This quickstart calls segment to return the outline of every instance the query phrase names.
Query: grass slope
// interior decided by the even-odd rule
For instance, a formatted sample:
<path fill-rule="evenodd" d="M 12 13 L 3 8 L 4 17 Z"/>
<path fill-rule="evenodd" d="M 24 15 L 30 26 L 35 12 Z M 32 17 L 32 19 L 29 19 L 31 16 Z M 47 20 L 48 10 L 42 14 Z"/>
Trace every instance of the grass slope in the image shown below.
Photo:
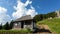
<path fill-rule="evenodd" d="M 56 33 L 60 34 L 60 18 L 54 18 L 52 19 L 48 19 L 41 21 L 40 21 L 36 24 L 42 24 L 40 23 L 44 24 L 47 24 L 50 28 L 52 32 L 56 32 Z"/>

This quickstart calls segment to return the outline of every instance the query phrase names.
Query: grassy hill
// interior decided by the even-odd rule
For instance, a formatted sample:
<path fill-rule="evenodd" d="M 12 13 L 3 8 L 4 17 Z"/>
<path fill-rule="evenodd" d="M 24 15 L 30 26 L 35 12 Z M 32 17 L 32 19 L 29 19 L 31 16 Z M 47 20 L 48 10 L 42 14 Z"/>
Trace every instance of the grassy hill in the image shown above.
<path fill-rule="evenodd" d="M 43 20 L 38 22 L 37 25 L 40 24 L 47 24 L 50 28 L 52 32 L 56 32 L 56 33 L 60 34 L 60 18 L 52 18 L 54 19 L 49 19 Z"/>

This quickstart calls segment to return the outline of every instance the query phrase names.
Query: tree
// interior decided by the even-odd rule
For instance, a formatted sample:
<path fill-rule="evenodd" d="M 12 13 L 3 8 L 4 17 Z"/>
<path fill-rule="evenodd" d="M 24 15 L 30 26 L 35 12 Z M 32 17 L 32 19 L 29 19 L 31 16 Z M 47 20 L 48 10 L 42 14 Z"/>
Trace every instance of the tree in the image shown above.
<path fill-rule="evenodd" d="M 36 21 L 37 22 L 43 20 L 43 14 L 39 14 L 34 17 L 34 18 Z"/>
<path fill-rule="evenodd" d="M 52 13 L 48 13 L 48 16 L 53 18 L 56 17 L 56 13 L 54 12 L 50 12 Z"/>
<path fill-rule="evenodd" d="M 33 18 L 37 21 L 36 22 L 40 20 L 40 16 L 38 15 L 37 15 Z"/>
<path fill-rule="evenodd" d="M 10 29 L 8 21 L 3 27 L 5 30 L 9 30 Z"/>
<path fill-rule="evenodd" d="M 13 25 L 13 19 L 10 23 L 10 29 L 12 29 Z"/>
<path fill-rule="evenodd" d="M 53 18 L 56 17 L 56 13 L 54 12 L 49 12 L 51 13 L 43 14 L 39 14 L 34 17 L 34 18 L 36 21 L 37 22 L 42 20 L 47 19 L 51 17 Z"/>
<path fill-rule="evenodd" d="M 2 28 L 2 22 L 0 25 L 0 31 Z"/>

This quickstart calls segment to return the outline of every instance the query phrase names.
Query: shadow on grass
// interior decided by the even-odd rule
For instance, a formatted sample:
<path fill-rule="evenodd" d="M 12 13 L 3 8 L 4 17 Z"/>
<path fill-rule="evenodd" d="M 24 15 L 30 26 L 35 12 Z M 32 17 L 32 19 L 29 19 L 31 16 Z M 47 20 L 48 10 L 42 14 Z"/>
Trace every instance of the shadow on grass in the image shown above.
<path fill-rule="evenodd" d="M 50 30 L 42 29 L 35 28 L 33 32 L 34 33 L 41 32 L 39 33 L 44 32 L 52 33 Z"/>

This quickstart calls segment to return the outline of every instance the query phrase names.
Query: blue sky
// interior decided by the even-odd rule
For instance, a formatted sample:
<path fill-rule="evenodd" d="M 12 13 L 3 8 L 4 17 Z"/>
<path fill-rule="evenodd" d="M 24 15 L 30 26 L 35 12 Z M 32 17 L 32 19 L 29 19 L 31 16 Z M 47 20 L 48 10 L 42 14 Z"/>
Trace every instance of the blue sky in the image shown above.
<path fill-rule="evenodd" d="M 42 12 L 42 14 L 50 12 L 57 10 L 60 10 L 60 0 L 31 0 L 32 2 L 32 4 L 38 13 L 41 14 Z M 24 0 L 21 1 L 24 2 Z"/>
<path fill-rule="evenodd" d="M 32 16 L 35 16 L 36 14 L 45 14 L 49 12 L 56 11 L 56 10 L 60 10 L 60 0 L 28 0 L 28 1 L 27 0 L 0 0 L 0 7 L 2 7 L 0 8 L 1 10 L 0 10 L 0 12 L 4 12 L 4 11 L 1 11 L 1 10 L 3 10 L 3 9 L 1 9 L 2 8 L 8 9 L 6 10 L 7 12 L 5 13 L 4 14 L 8 15 L 9 17 L 8 17 L 11 20 L 12 19 L 18 18 L 25 15 L 32 15 Z M 4 20 L 5 18 L 3 20 L 2 17 L 0 16 L 1 18 L 0 18 L 1 21 L 0 22 L 2 23 L 2 21 L 4 21 L 5 22 L 5 20 Z M 27 1 L 27 5 L 26 6 L 24 6 Z M 19 7 L 21 3 L 21 7 Z M 20 13 L 22 14 L 20 15 Z M 0 13 L 3 14 L 3 13 Z M 4 18 L 4 15 L 3 15 Z M 23 8 L 21 9 L 21 8 Z M 8 22 L 6 21 L 6 22 Z M 19 8 L 18 7 L 19 7 Z M 23 10 L 23 11 L 22 10 Z M 20 11 L 20 12 L 19 11 Z M 21 12 L 22 11 L 22 12 Z M 7 19 L 7 18 L 6 18 Z"/>
<path fill-rule="evenodd" d="M 35 0 L 36 1 L 32 3 L 37 5 L 35 5 L 35 8 L 38 8 L 35 10 L 39 12 L 37 13 L 47 13 L 52 11 L 59 10 L 60 8 L 60 0 L 37 0 L 39 1 Z M 39 5 L 39 9 L 38 7 Z"/>

